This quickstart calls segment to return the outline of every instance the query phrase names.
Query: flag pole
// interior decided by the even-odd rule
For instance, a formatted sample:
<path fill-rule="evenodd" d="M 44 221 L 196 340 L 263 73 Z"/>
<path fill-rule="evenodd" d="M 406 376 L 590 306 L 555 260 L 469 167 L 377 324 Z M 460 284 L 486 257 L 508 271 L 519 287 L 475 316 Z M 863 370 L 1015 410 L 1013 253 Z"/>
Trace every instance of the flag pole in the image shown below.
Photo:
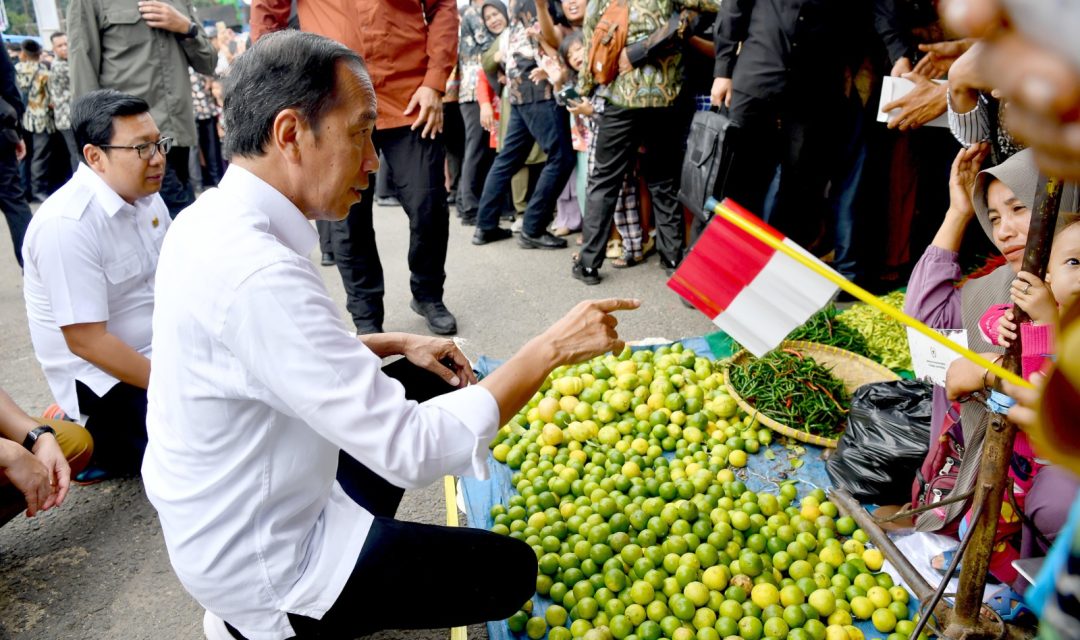
<path fill-rule="evenodd" d="M 883 302 L 876 296 L 848 280 L 832 269 L 801 253 L 747 220 L 737 213 L 713 198 L 709 198 L 705 207 L 773 249 L 786 255 L 858 299 L 981 367 L 987 369 L 1000 379 L 1025 388 L 1032 388 L 1032 385 L 1016 374 L 962 345 L 957 344 L 904 312 Z"/>

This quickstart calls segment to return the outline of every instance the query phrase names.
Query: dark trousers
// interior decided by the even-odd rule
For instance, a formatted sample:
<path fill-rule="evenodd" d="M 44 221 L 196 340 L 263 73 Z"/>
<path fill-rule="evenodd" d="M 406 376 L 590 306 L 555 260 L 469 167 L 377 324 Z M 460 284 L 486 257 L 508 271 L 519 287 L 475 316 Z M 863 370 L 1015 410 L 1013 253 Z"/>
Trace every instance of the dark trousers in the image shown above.
<path fill-rule="evenodd" d="M 646 151 L 642 161 L 642 173 L 650 191 L 658 251 L 666 264 L 675 265 L 680 262 L 684 246 L 684 228 L 681 207 L 678 202 L 678 174 L 681 165 L 682 149 L 685 139 L 682 135 L 682 121 L 673 107 L 625 109 L 609 103 L 598 117 L 597 137 L 594 168 L 588 182 L 586 208 L 583 223 L 584 244 L 580 256 L 582 264 L 591 268 L 599 268 L 603 262 L 607 242 L 610 235 L 616 203 L 626 173 L 636 157 L 638 147 L 645 143 Z"/>
<path fill-rule="evenodd" d="M 185 208 L 194 203 L 195 198 L 190 179 L 189 160 L 190 147 L 172 147 L 166 158 L 166 169 L 160 192 L 162 198 L 167 206 L 170 215 L 173 219 Z"/>
<path fill-rule="evenodd" d="M 480 107 L 478 102 L 458 103 L 464 125 L 464 161 L 458 187 L 458 212 L 463 217 L 476 217 L 485 180 L 496 154 L 489 144 L 490 134 L 480 124 Z"/>
<path fill-rule="evenodd" d="M 8 143 L 0 142 L 0 208 L 3 212 L 10 232 L 17 262 L 21 268 L 23 264 L 21 251 L 24 237 L 32 216 L 30 208 L 25 200 L 20 180 L 19 168 L 15 153 L 15 148 Z"/>
<path fill-rule="evenodd" d="M 393 519 L 404 491 L 388 482 L 342 452 L 336 478 L 350 498 L 376 516 L 351 575 L 339 597 L 321 620 L 288 614 L 298 640 L 350 639 L 386 629 L 421 629 L 454 627 L 507 618 L 515 612 L 535 591 L 537 559 L 529 546 L 512 538 L 476 529 L 447 527 L 398 521 Z M 384 372 L 402 382 L 407 398 L 420 402 L 451 390 L 440 378 L 401 359 L 384 368 Z M 430 595 L 421 607 L 400 595 L 406 592 Z M 230 627 L 230 633 L 239 640 L 244 637 Z M 453 577 L 452 588 L 447 588 L 447 576 Z"/>
<path fill-rule="evenodd" d="M 523 221 L 523 232 L 530 236 L 541 236 L 552 219 L 556 201 L 576 165 L 576 155 L 572 147 L 568 114 L 552 100 L 513 105 L 502 150 L 497 156 L 485 181 L 478 212 L 478 229 L 489 230 L 497 227 L 505 204 L 505 194 L 509 191 L 511 179 L 524 164 L 535 142 L 539 144 L 548 157 L 526 209 Z"/>
<path fill-rule="evenodd" d="M 445 152 L 441 140 L 421 139 L 419 130 L 413 131 L 408 126 L 374 131 L 373 142 L 382 155 L 389 185 L 400 200 L 410 223 L 410 239 L 408 262 L 411 274 L 410 283 L 413 296 L 419 302 L 442 301 L 448 236 L 449 216 L 444 179 Z M 333 252 L 347 295 L 346 306 L 358 331 L 366 333 L 382 330 L 384 281 L 372 220 L 374 185 L 369 185 L 360 202 L 352 207 L 347 219 L 331 224 Z"/>
<path fill-rule="evenodd" d="M 735 90 L 729 114 L 739 129 L 733 135 L 733 160 L 727 183 L 726 195 L 756 215 L 763 215 L 767 191 L 779 165 L 780 179 L 773 210 L 767 221 L 794 241 L 810 249 L 822 236 L 826 215 L 825 189 L 834 166 L 834 146 L 843 143 L 835 140 L 829 124 L 840 99 L 836 96 L 824 96 L 819 99 L 788 104 L 779 99 L 766 101 Z"/>
<path fill-rule="evenodd" d="M 196 120 L 198 136 L 198 142 L 205 164 L 202 168 L 202 182 L 203 188 L 209 188 L 217 185 L 223 175 L 224 170 L 223 166 L 221 141 L 217 131 L 217 118 Z"/>
<path fill-rule="evenodd" d="M 465 149 L 465 128 L 457 102 L 444 102 L 443 106 L 444 114 L 444 125 L 442 135 L 442 139 L 446 152 L 446 175 L 449 185 L 450 202 L 459 207 L 459 188 L 460 178 L 462 174 Z"/>
<path fill-rule="evenodd" d="M 52 155 L 50 143 L 51 134 L 45 133 L 35 133 L 23 132 L 23 138 L 26 145 L 27 154 L 22 163 L 22 183 L 25 195 L 41 201 L 45 199 L 50 195 L 49 182 L 49 168 Z"/>
<path fill-rule="evenodd" d="M 87 415 L 86 428 L 94 439 L 94 452 L 91 464 L 107 471 L 114 475 L 138 475 L 147 442 L 146 422 L 147 391 L 124 382 L 119 382 L 102 396 L 98 396 L 86 385 L 80 381 L 75 381 L 80 412 Z"/>
<path fill-rule="evenodd" d="M 60 129 L 59 131 L 64 141 L 69 157 L 71 172 L 73 173 L 76 171 L 81 160 L 81 150 L 79 150 L 75 141 L 72 129 Z"/>
<path fill-rule="evenodd" d="M 320 253 L 327 253 L 333 255 L 332 237 L 331 228 L 332 222 L 324 220 L 316 220 L 316 227 L 319 237 Z"/>

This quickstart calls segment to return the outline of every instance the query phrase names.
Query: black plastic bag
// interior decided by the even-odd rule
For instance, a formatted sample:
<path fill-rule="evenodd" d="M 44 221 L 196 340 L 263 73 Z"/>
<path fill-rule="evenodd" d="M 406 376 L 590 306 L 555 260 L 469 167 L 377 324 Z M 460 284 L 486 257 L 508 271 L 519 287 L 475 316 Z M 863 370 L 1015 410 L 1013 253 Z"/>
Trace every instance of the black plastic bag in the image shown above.
<path fill-rule="evenodd" d="M 844 489 L 863 503 L 884 504 L 904 504 L 910 502 L 912 482 L 928 451 L 931 430 L 932 386 L 923 382 L 911 380 L 900 380 L 864 385 L 856 390 L 852 398 L 847 427 L 840 439 L 836 450 L 826 463 L 827 472 L 835 487 Z"/>

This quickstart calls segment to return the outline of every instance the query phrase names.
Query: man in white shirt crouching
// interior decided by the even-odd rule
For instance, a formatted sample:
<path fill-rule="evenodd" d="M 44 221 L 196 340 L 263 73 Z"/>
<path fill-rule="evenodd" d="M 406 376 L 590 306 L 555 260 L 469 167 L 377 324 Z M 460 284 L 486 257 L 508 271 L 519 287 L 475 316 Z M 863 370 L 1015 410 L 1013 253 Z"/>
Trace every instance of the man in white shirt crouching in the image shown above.
<path fill-rule="evenodd" d="M 154 276 L 160 248 L 171 219 L 159 194 L 170 138 L 161 135 L 144 100 L 112 90 L 98 90 L 85 95 L 72 105 L 71 118 L 75 140 L 85 159 L 68 183 L 48 198 L 31 220 L 23 245 L 25 302 L 33 347 L 59 408 L 76 420 L 83 416 L 96 444 L 91 468 L 96 475 L 137 473 L 146 443 L 146 390 L 150 373 L 151 327 L 154 299 Z"/>
<path fill-rule="evenodd" d="M 375 95 L 363 62 L 352 50 L 316 34 L 285 31 L 265 36 L 235 62 L 226 80 L 225 118 L 230 166 L 218 188 L 207 191 L 173 223 L 159 261 L 148 416 L 149 443 L 143 467 L 144 484 L 160 519 L 173 568 L 188 591 L 208 610 L 203 623 L 209 637 L 275 640 L 289 638 L 351 638 L 381 629 L 459 626 L 509 616 L 534 592 L 537 560 L 522 541 L 484 531 L 401 522 L 393 519 L 403 489 L 423 486 L 448 474 L 486 475 L 487 446 L 500 426 L 528 401 L 554 366 L 622 348 L 611 311 L 637 307 L 633 299 L 583 302 L 478 385 L 466 359 L 449 340 L 401 334 L 352 335 L 308 256 L 319 239 L 309 220 L 342 220 L 379 166 L 371 140 L 376 114 Z M 397 354 L 406 356 L 383 370 L 382 358 Z"/>

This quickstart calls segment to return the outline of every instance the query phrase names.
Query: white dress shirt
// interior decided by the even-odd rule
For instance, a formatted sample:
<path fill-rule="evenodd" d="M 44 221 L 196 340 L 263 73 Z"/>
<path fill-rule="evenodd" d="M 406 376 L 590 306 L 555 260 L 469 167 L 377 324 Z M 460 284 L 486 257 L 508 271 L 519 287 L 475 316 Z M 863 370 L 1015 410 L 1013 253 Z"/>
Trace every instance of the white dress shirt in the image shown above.
<path fill-rule="evenodd" d="M 74 381 L 84 382 L 97 396 L 103 396 L 118 380 L 70 351 L 60 327 L 83 323 L 106 322 L 106 330 L 143 355 L 151 356 L 151 322 L 154 300 L 154 275 L 161 246 L 171 220 L 165 205 L 158 193 L 128 204 L 90 167 L 81 162 L 73 177 L 42 204 L 29 225 L 22 249 L 25 264 L 24 294 L 32 344 L 57 404 L 69 415 L 77 419 L 80 415 Z"/>
<path fill-rule="evenodd" d="M 286 612 L 320 619 L 337 598 L 350 575 L 374 517 L 350 499 L 334 478 L 341 449 L 399 488 L 421 487 L 446 474 L 486 475 L 486 446 L 498 428 L 498 407 L 488 390 L 475 385 L 420 404 L 405 399 L 402 385 L 381 373 L 382 362 L 348 330 L 308 255 L 318 238 L 311 224 L 287 198 L 254 175 L 233 164 L 217 188 L 207 191 L 176 221 L 164 246 L 159 264 L 147 425 L 149 438 L 142 471 L 147 494 L 158 511 L 173 566 L 182 583 L 203 606 L 229 622 L 251 640 L 277 640 L 293 636 Z"/>

